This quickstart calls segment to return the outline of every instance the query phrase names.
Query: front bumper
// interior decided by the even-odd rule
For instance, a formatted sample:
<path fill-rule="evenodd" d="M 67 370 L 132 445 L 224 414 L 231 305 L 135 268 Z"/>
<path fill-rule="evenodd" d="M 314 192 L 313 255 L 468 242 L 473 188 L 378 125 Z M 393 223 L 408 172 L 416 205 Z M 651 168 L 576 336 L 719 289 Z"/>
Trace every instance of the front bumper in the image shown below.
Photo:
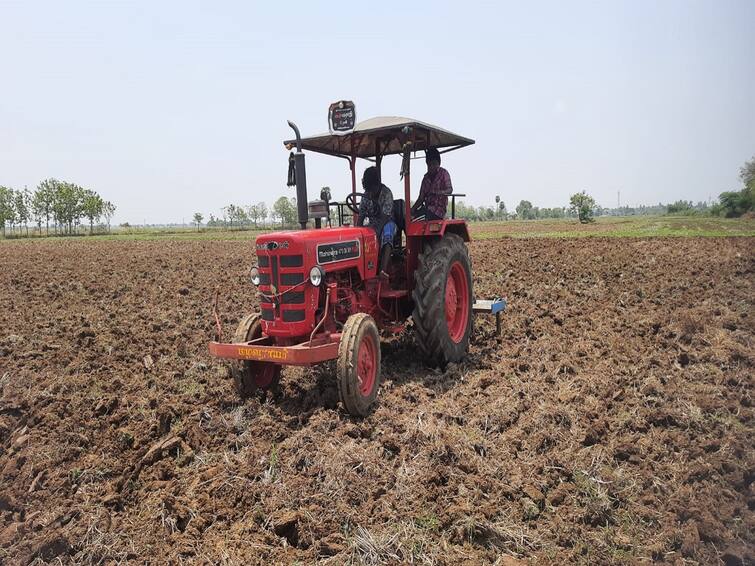
<path fill-rule="evenodd" d="M 213 341 L 209 343 L 210 354 L 218 358 L 239 360 L 258 361 L 283 365 L 306 366 L 337 358 L 341 334 L 335 333 L 320 339 L 289 346 L 272 346 L 270 337 L 263 337 L 247 343 L 223 343 Z"/>

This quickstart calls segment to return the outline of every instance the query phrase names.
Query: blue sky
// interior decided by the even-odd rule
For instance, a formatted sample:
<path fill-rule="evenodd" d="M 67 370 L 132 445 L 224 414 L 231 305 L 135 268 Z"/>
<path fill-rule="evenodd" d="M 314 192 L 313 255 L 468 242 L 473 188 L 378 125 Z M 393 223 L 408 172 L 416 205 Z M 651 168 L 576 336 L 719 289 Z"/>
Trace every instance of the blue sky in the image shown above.
<path fill-rule="evenodd" d="M 287 155 L 280 142 L 289 136 L 286 119 L 296 120 L 305 135 L 325 131 L 328 103 L 341 99 L 355 100 L 359 120 L 378 115 L 403 115 L 430 122 L 475 139 L 476 145 L 445 156 L 456 190 L 469 194 L 467 202 L 486 205 L 499 193 L 510 209 L 523 198 L 541 207 L 566 205 L 569 194 L 585 188 L 604 206 L 615 206 L 619 189 L 623 205 L 683 199 L 702 200 L 739 186 L 738 168 L 755 153 L 755 1 L 507 2 L 383 2 L 331 4 L 308 2 L 0 2 L 0 184 L 21 188 L 52 176 L 95 189 L 118 206 L 117 222 L 180 222 L 200 210 L 206 217 L 228 203 L 247 204 L 294 193 L 285 187 Z M 345 161 L 311 154 L 307 162 L 310 191 L 326 184 L 341 198 L 349 188 Z M 399 193 L 398 159 L 385 162 L 384 181 Z"/>

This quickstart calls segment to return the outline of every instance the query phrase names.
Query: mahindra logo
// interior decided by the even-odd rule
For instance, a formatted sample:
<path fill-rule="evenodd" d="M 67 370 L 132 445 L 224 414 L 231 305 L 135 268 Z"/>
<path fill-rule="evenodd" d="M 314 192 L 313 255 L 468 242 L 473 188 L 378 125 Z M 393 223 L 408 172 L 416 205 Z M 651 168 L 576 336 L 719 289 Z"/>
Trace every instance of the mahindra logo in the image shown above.
<path fill-rule="evenodd" d="M 256 244 L 256 250 L 275 250 L 279 248 L 286 249 L 290 246 L 288 241 L 279 242 L 273 241 L 262 243 Z"/>

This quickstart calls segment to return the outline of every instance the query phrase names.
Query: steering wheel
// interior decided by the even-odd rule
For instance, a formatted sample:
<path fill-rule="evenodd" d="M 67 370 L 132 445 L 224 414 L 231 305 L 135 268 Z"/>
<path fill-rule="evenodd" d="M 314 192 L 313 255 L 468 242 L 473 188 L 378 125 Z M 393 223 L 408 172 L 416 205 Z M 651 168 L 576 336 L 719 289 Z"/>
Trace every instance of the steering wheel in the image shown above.
<path fill-rule="evenodd" d="M 355 214 L 359 214 L 359 202 L 356 201 L 358 196 L 361 202 L 361 199 L 364 195 L 364 193 L 350 193 L 346 196 L 344 204 Z"/>

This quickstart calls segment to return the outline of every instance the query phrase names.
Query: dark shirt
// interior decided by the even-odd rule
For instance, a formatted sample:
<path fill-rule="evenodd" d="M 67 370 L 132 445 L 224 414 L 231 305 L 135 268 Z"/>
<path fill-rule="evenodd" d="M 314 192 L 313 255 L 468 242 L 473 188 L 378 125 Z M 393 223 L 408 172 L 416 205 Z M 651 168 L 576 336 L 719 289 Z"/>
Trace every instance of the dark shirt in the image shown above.
<path fill-rule="evenodd" d="M 450 175 L 444 168 L 440 167 L 432 178 L 429 172 L 424 175 L 422 182 L 418 201 L 425 203 L 427 210 L 431 212 L 441 219 L 445 216 L 447 207 L 448 197 L 453 191 Z"/>
<path fill-rule="evenodd" d="M 393 199 L 391 190 L 386 185 L 381 185 L 381 190 L 377 193 L 373 193 L 366 191 L 360 202 L 359 209 L 359 221 L 360 225 L 364 224 L 365 219 L 369 218 L 369 224 L 377 231 L 379 235 L 385 222 L 391 218 L 393 207 Z"/>

